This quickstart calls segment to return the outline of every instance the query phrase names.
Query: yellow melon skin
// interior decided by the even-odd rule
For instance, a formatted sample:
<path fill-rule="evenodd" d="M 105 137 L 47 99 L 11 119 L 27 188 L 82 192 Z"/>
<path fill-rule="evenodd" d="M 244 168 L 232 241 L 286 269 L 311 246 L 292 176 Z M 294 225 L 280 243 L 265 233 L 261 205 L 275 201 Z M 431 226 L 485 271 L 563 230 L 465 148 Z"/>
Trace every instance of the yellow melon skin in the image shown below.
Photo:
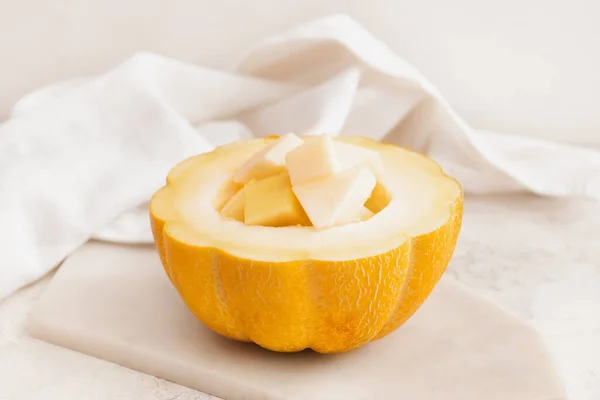
<path fill-rule="evenodd" d="M 416 312 L 429 295 L 444 272 L 453 253 L 461 227 L 463 204 L 462 191 L 451 207 L 448 219 L 437 229 L 404 242 L 401 246 L 379 255 L 348 261 L 300 260 L 285 262 L 267 262 L 237 258 L 222 249 L 198 246 L 183 239 L 195 235 L 191 227 L 172 210 L 164 211 L 170 196 L 169 181 L 182 174 L 184 162 L 171 171 L 165 187 L 157 192 L 151 201 L 150 215 L 155 241 L 164 269 L 185 303 L 198 319 L 210 329 L 230 339 L 251 342 L 276 352 L 294 352 L 309 348 L 320 353 L 340 353 L 355 349 L 395 331 Z"/>

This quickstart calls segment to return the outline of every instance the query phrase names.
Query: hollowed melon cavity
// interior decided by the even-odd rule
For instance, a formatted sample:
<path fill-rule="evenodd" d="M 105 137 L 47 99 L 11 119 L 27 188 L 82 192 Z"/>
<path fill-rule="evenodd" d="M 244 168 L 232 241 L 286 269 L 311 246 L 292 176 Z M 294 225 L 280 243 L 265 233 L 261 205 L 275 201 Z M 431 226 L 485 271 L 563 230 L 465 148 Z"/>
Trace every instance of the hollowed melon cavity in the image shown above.
<path fill-rule="evenodd" d="M 368 220 L 381 211 L 390 203 L 391 195 L 380 179 L 384 176 L 384 168 L 379 154 L 375 151 L 351 144 L 337 141 L 326 135 L 301 138 L 290 133 L 267 145 L 237 167 L 228 181 L 219 190 L 214 203 L 215 207 L 224 218 L 236 220 L 245 224 L 275 227 L 298 226 L 311 226 L 317 229 L 324 229 Z"/>

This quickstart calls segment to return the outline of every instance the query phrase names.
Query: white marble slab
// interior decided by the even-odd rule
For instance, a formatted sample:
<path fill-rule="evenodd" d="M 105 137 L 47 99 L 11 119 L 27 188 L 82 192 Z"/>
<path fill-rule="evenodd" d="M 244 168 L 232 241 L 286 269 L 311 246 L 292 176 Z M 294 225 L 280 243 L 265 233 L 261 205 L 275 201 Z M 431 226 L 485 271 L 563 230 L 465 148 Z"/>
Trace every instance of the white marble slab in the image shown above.
<path fill-rule="evenodd" d="M 566 398 L 552 363 L 537 333 L 529 326 L 447 278 L 442 281 L 417 315 L 396 333 L 353 352 L 326 356 L 307 351 L 294 354 L 278 354 L 255 346 L 224 339 L 205 328 L 187 309 L 164 273 L 155 249 L 150 247 L 89 243 L 67 259 L 41 298 L 30 319 L 30 332 L 34 337 L 215 395 L 228 400 L 383 400 L 397 398 L 416 400 L 539 400 L 562 400 Z"/>

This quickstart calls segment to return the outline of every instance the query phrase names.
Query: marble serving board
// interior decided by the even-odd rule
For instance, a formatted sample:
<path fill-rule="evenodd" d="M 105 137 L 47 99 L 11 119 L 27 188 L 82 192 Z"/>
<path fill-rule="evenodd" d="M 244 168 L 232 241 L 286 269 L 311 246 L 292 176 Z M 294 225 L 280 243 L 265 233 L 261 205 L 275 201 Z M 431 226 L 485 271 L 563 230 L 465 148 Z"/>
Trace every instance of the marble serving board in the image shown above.
<path fill-rule="evenodd" d="M 163 272 L 158 256 L 152 247 L 115 245 L 93 242 L 85 245 L 66 260 L 40 299 L 29 318 L 29 333 L 35 338 L 178 383 L 227 400 L 376 400 L 399 399 L 422 400 L 566 400 L 563 386 L 538 335 L 531 327 L 448 278 L 443 278 L 425 304 L 407 324 L 391 335 L 357 350 L 339 355 L 320 355 L 309 351 L 293 354 L 273 353 L 251 344 L 239 343 L 222 338 L 205 328 L 187 309 Z"/>

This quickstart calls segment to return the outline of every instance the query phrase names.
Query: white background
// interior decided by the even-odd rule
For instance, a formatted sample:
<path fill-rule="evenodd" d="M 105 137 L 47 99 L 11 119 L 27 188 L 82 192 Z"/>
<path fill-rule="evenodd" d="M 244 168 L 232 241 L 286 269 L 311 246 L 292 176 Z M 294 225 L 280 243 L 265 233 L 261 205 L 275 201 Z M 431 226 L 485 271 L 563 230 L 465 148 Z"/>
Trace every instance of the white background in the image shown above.
<path fill-rule="evenodd" d="M 450 102 L 467 121 L 478 128 L 585 143 L 600 143 L 600 2 L 596 0 L 332 0 L 177 0 L 0 0 L 0 121 L 6 117 L 11 105 L 24 93 L 55 80 L 101 72 L 138 50 L 152 51 L 186 61 L 221 66 L 246 45 L 297 23 L 336 12 L 345 12 L 361 22 L 372 32 L 383 39 L 398 53 L 414 64 L 440 88 Z"/>

